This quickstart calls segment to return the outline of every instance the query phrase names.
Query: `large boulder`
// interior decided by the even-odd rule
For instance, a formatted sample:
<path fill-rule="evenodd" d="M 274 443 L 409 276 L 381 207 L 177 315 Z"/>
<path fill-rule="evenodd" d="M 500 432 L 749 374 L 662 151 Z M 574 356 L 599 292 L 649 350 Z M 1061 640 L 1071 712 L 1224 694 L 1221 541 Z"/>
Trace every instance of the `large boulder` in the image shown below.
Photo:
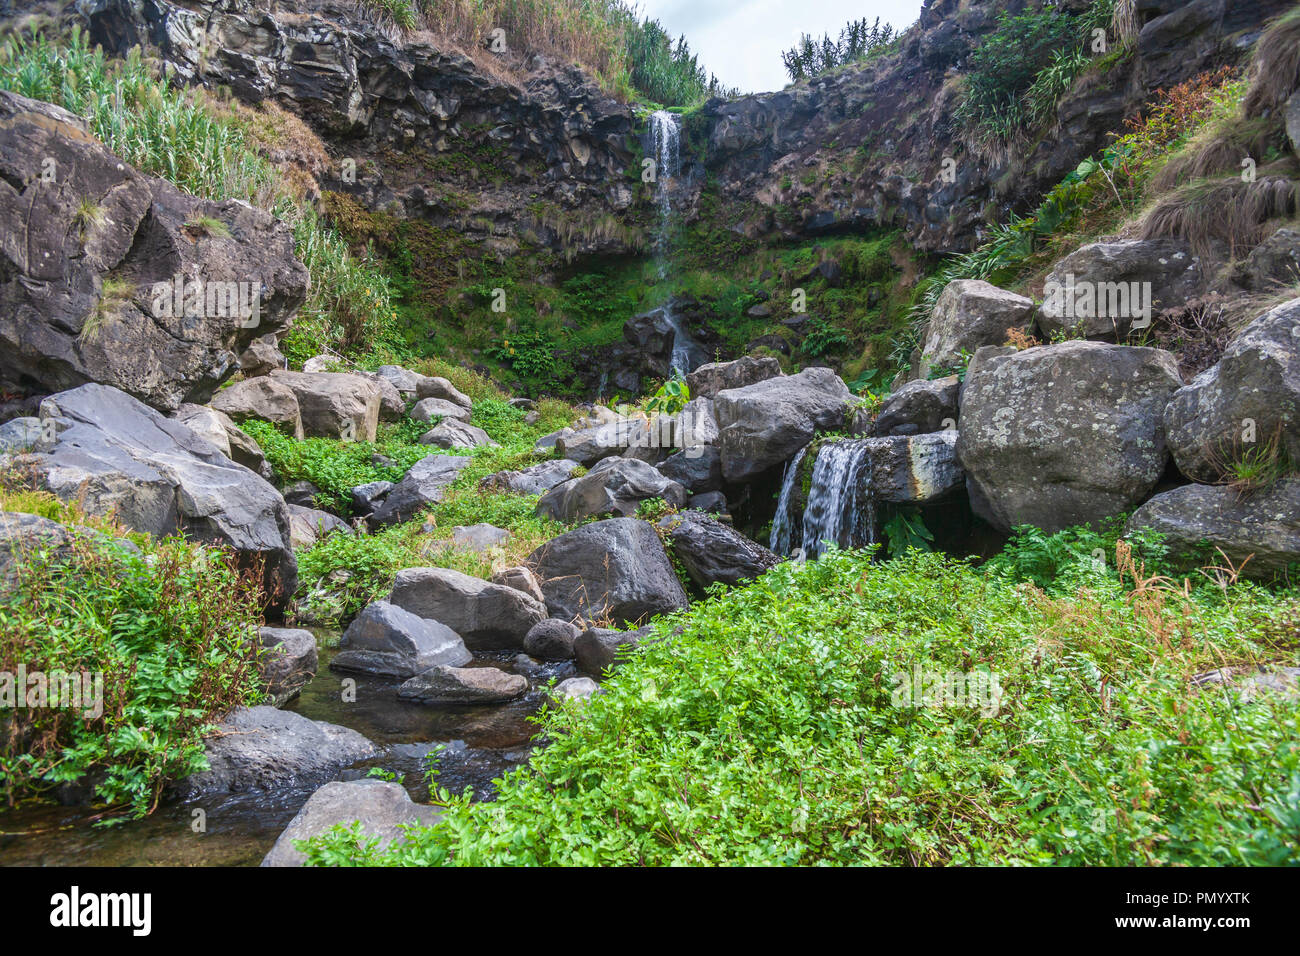
<path fill-rule="evenodd" d="M 578 462 L 570 459 L 553 459 L 516 471 L 504 471 L 490 474 L 481 479 L 479 488 L 489 491 L 508 491 L 520 495 L 541 495 L 572 477 L 573 472 L 581 466 Z"/>
<path fill-rule="evenodd" d="M 933 309 L 922 348 L 922 369 L 955 367 L 962 364 L 981 347 L 1006 343 L 1010 328 L 1025 332 L 1033 327 L 1036 309 L 1032 300 L 997 287 L 985 281 L 961 279 L 948 283 Z"/>
<path fill-rule="evenodd" d="M 286 329 L 306 295 L 308 272 L 295 257 L 291 228 L 267 213 L 240 201 L 207 202 L 183 193 L 168 182 L 142 175 L 88 135 L 83 120 L 56 106 L 0 91 L 0 316 L 0 391 L 55 392 L 92 382 L 112 386 L 156 408 L 171 412 L 183 402 L 206 403 L 218 385 L 237 370 L 237 357 L 257 336 Z M 193 224 L 219 221 L 219 230 Z"/>
<path fill-rule="evenodd" d="M 276 706 L 282 706 L 295 697 L 315 676 L 318 666 L 318 650 L 314 635 L 306 629 L 263 627 L 259 631 L 259 641 L 262 651 L 259 660 L 264 689 Z"/>
<path fill-rule="evenodd" d="M 1294 299 L 1258 317 L 1229 345 L 1219 363 L 1206 370 L 1174 395 L 1163 415 L 1169 446 L 1180 471 L 1193 479 L 1212 482 L 1222 476 L 1231 463 L 1250 452 L 1265 453 L 1270 443 L 1294 462 L 1300 462 L 1300 299 Z"/>
<path fill-rule="evenodd" d="M 657 466 L 660 473 L 664 478 L 682 485 L 691 495 L 720 490 L 723 483 L 721 450 L 715 446 L 709 445 L 687 448 L 670 456 Z"/>
<path fill-rule="evenodd" d="M 471 410 L 446 399 L 431 397 L 419 400 L 408 412 L 410 419 L 423 423 L 431 423 L 434 419 L 445 420 L 454 420 L 469 424 L 471 417 Z"/>
<path fill-rule="evenodd" d="M 919 435 L 867 439 L 870 459 L 870 493 L 875 500 L 883 503 L 916 505 L 932 503 L 958 493 L 965 485 L 965 475 L 956 455 L 957 431 L 949 430 Z"/>
<path fill-rule="evenodd" d="M 915 380 L 905 384 L 891 394 L 882 404 L 872 429 L 876 436 L 890 436 L 924 434 L 955 428 L 958 415 L 958 404 L 961 382 L 957 374 L 934 380 Z"/>
<path fill-rule="evenodd" d="M 472 400 L 466 395 L 460 391 L 445 378 L 437 376 L 420 376 L 416 383 L 416 396 L 419 400 L 432 399 L 443 400 L 458 406 L 467 413 L 472 410 Z"/>
<path fill-rule="evenodd" d="M 733 361 L 703 364 L 685 376 L 691 398 L 713 398 L 723 390 L 740 388 L 783 375 L 780 364 L 776 358 L 768 356 L 760 357 L 746 356 Z"/>
<path fill-rule="evenodd" d="M 573 644 L 578 668 L 583 672 L 600 677 L 617 665 L 628 652 L 620 648 L 634 648 L 649 634 L 649 625 L 630 631 L 622 631 L 605 628 L 590 628 L 581 632 Z"/>
<path fill-rule="evenodd" d="M 671 425 L 669 425 L 667 441 L 663 440 L 659 431 L 645 417 L 620 418 L 584 429 L 557 434 L 554 446 L 560 456 L 577 462 L 585 466 L 590 466 L 607 457 L 620 456 L 633 447 L 646 448 L 657 447 L 664 444 L 671 445 Z"/>
<path fill-rule="evenodd" d="M 1162 420 L 1165 405 L 1181 383 L 1175 358 L 1164 350 L 1072 341 L 1008 354 L 1001 350 L 980 351 L 970 365 L 962 394 L 956 456 L 967 472 L 967 487 L 974 512 L 1001 530 L 1028 523 L 1053 532 L 1072 525 L 1103 519 L 1132 508 L 1149 496 L 1169 460 Z"/>
<path fill-rule="evenodd" d="M 483 446 L 496 447 L 497 443 L 493 441 L 485 430 L 452 418 L 444 418 L 440 423 L 419 438 L 420 443 L 444 449 L 465 449 Z"/>
<path fill-rule="evenodd" d="M 419 382 L 424 377 L 399 365 L 383 365 L 378 368 L 375 374 L 387 380 L 407 401 L 416 398 Z"/>
<path fill-rule="evenodd" d="M 335 515 L 316 509 L 290 503 L 287 505 L 290 514 L 291 530 L 291 538 L 294 548 L 299 551 L 311 548 L 322 539 L 335 532 L 350 534 L 354 533 L 352 527 Z"/>
<path fill-rule="evenodd" d="M 165 416 L 113 387 L 91 384 L 48 397 L 42 404 L 40 415 L 54 436 L 38 446 L 40 452 L 17 459 L 36 474 L 42 487 L 66 501 L 75 501 L 91 515 L 114 516 L 128 528 L 160 538 L 179 531 L 201 542 L 227 544 L 243 561 L 263 561 L 263 587 L 273 609 L 281 608 L 297 587 L 297 565 L 292 546 L 289 511 L 281 495 L 261 477 L 233 462 L 188 427 Z"/>
<path fill-rule="evenodd" d="M 542 580 L 542 589 L 552 616 L 568 620 L 632 622 L 685 607 L 689 603 L 656 530 L 645 521 L 626 517 L 594 522 L 554 538 L 533 552 L 527 560 Z"/>
<path fill-rule="evenodd" d="M 206 406 L 183 403 L 172 416 L 211 443 L 233 461 L 246 467 L 270 481 L 272 470 L 257 442 L 241 429 L 224 413 Z"/>
<path fill-rule="evenodd" d="M 394 524 L 415 516 L 428 505 L 441 500 L 446 488 L 473 459 L 467 456 L 432 454 L 413 465 L 398 483 L 392 487 L 372 514 L 371 521 L 378 525 Z"/>
<path fill-rule="evenodd" d="M 523 695 L 528 689 L 528 680 L 523 676 L 506 672 L 494 667 L 460 667 L 436 666 L 410 678 L 397 689 L 399 699 L 429 704 L 481 704 L 502 703 Z"/>
<path fill-rule="evenodd" d="M 240 372 L 247 378 L 269 375 L 272 370 L 287 368 L 287 360 L 278 348 L 274 335 L 267 335 L 255 339 L 238 358 Z"/>
<path fill-rule="evenodd" d="M 304 435 L 300 406 L 293 390 L 268 376 L 263 376 L 236 383 L 218 392 L 211 401 L 210 407 L 221 412 L 237 423 L 253 419 L 268 421 L 292 437 L 302 439 Z"/>
<path fill-rule="evenodd" d="M 278 791 L 297 787 L 336 773 L 341 769 L 377 753 L 374 744 L 356 731 L 323 721 L 314 721 L 294 712 L 264 705 L 237 709 L 217 724 L 212 735 L 205 741 L 205 754 L 210 768 L 181 780 L 177 789 L 186 796 L 217 792 Z"/>
<path fill-rule="evenodd" d="M 1199 258 L 1193 256 L 1187 243 L 1179 239 L 1151 239 L 1089 243 L 1059 261 L 1045 280 L 1045 299 L 1038 315 L 1038 325 L 1047 339 L 1063 335 L 1120 342 L 1135 328 L 1149 327 L 1154 314 L 1162 309 L 1183 304 L 1205 291 L 1205 279 Z"/>
<path fill-rule="evenodd" d="M 398 572 L 389 600 L 394 604 L 418 616 L 441 622 L 459 634 L 471 651 L 522 650 L 524 638 L 532 627 L 547 616 L 545 607 L 526 593 L 511 587 L 492 583 L 451 569 L 441 568 L 412 568 Z"/>
<path fill-rule="evenodd" d="M 617 515 L 632 516 L 644 500 L 658 498 L 677 508 L 685 503 L 686 492 L 683 486 L 666 478 L 653 466 L 639 460 L 624 458 L 608 458 L 599 462 L 584 476 L 570 480 L 556 487 L 541 497 L 536 506 L 536 514 L 569 523 L 595 516 Z"/>
<path fill-rule="evenodd" d="M 1300 477 L 1288 477 L 1267 488 L 1246 495 L 1226 486 L 1186 485 L 1155 496 L 1139 508 L 1129 519 L 1127 531 L 1150 528 L 1164 535 L 1164 543 L 1175 554 L 1186 554 L 1220 563 L 1219 550 L 1236 565 L 1246 562 L 1242 572 L 1246 577 L 1265 579 L 1283 575 L 1289 567 L 1300 563 Z"/>
<path fill-rule="evenodd" d="M 780 561 L 775 554 L 722 522 L 699 511 L 686 511 L 664 517 L 658 524 L 666 534 L 673 552 L 692 580 L 701 587 L 714 583 L 732 585 L 757 578 Z"/>
<path fill-rule="evenodd" d="M 310 373 L 275 370 L 269 376 L 271 381 L 286 386 L 294 393 L 300 409 L 303 429 L 306 435 L 351 441 L 372 441 L 376 438 L 381 404 L 381 389 L 374 381 L 359 375 L 325 372 Z"/>
<path fill-rule="evenodd" d="M 376 601 L 367 606 L 349 625 L 340 642 L 340 651 L 330 662 L 331 669 L 407 678 L 436 665 L 460 666 L 471 661 L 471 654 L 458 634 L 443 623 L 420 616 L 387 601 Z"/>
<path fill-rule="evenodd" d="M 828 368 L 808 368 L 796 375 L 769 379 L 744 387 L 720 391 L 715 398 L 723 474 L 727 481 L 740 482 L 753 478 L 783 463 L 809 442 L 818 431 L 836 430 L 844 427 L 852 394 L 840 378 Z"/>
<path fill-rule="evenodd" d="M 295 841 L 303 841 L 324 835 L 337 825 L 347 826 L 359 821 L 364 841 L 377 840 L 381 850 L 404 841 L 406 826 L 432 826 L 442 812 L 436 807 L 415 804 L 400 784 L 372 779 L 332 781 L 316 790 L 282 832 L 260 865 L 264 867 L 288 867 L 305 865 L 306 855 L 295 846 Z"/>

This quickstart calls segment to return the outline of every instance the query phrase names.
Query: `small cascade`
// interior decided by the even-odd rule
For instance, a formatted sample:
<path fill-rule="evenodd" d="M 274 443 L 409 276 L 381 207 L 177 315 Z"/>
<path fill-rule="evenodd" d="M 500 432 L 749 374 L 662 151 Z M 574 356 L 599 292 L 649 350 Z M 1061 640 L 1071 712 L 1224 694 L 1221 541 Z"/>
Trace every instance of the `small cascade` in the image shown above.
<path fill-rule="evenodd" d="M 788 554 L 792 551 L 794 522 L 792 499 L 792 494 L 801 463 L 807 451 L 806 445 L 787 463 L 779 496 L 776 513 L 773 520 L 769 542 L 770 549 L 777 554 Z"/>
<path fill-rule="evenodd" d="M 674 195 L 680 175 L 680 117 L 670 111 L 657 111 L 649 118 L 654 150 L 655 172 L 655 201 L 659 211 L 659 222 L 652 241 L 658 279 L 668 278 L 671 262 L 671 245 L 674 227 Z M 664 316 L 674 332 L 670 362 L 671 368 L 684 374 L 708 360 L 701 346 L 692 338 L 670 300 L 664 307 Z"/>
<path fill-rule="evenodd" d="M 804 557 L 814 558 L 823 553 L 828 541 L 843 549 L 875 544 L 875 507 L 870 488 L 870 444 L 866 439 L 829 441 L 820 447 L 814 460 L 809 492 L 804 506 L 801 525 L 797 530 L 793 511 L 794 487 L 806 449 L 802 450 L 787 466 L 770 537 L 770 547 L 776 553 L 789 554 L 801 549 Z"/>

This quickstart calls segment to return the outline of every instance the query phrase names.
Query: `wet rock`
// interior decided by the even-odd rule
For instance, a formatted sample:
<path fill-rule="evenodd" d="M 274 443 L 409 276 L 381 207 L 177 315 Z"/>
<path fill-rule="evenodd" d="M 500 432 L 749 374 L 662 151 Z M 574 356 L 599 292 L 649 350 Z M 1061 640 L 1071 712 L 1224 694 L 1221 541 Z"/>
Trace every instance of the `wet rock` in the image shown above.
<path fill-rule="evenodd" d="M 297 696 L 316 674 L 318 666 L 318 652 L 315 637 L 311 632 L 303 629 L 264 627 L 259 629 L 259 641 L 263 652 L 259 659 L 264 688 L 276 707 L 281 707 Z"/>
<path fill-rule="evenodd" d="M 1236 565 L 1246 562 L 1242 572 L 1245 577 L 1266 579 L 1283 574 L 1290 565 L 1300 562 L 1300 478 L 1290 476 L 1261 491 L 1243 495 L 1229 486 L 1187 485 L 1156 495 L 1135 511 L 1126 527 L 1129 532 L 1142 528 L 1150 528 L 1164 535 L 1164 543 L 1173 553 L 1219 561 L 1218 549 Z"/>
<path fill-rule="evenodd" d="M 1155 312 L 1183 304 L 1205 291 L 1206 281 L 1199 258 L 1192 255 L 1189 246 L 1181 240 L 1157 239 L 1090 243 L 1059 261 L 1046 279 L 1044 304 L 1039 310 L 1038 325 L 1046 339 L 1064 335 L 1121 342 L 1135 326 L 1148 326 Z"/>
<path fill-rule="evenodd" d="M 234 463 L 185 425 L 167 418 L 115 388 L 91 384 L 51 396 L 42 403 L 40 417 L 56 435 L 52 441 L 42 443 L 40 453 L 23 456 L 24 467 L 30 467 L 40 486 L 66 501 L 75 500 L 89 515 L 114 516 L 126 527 L 161 538 L 180 531 L 201 541 L 227 544 L 243 561 L 263 560 L 263 586 L 270 607 L 278 611 L 297 586 L 297 565 L 291 542 L 289 512 L 281 495 L 258 475 Z"/>
<path fill-rule="evenodd" d="M 452 629 L 439 621 L 422 617 L 386 601 L 376 601 L 366 607 L 348 627 L 340 642 L 340 651 L 330 662 L 331 669 L 406 678 L 438 665 L 460 666 L 471 661 L 471 654 L 459 635 Z"/>
<path fill-rule="evenodd" d="M 624 624 L 686 607 L 688 601 L 655 529 L 649 523 L 633 518 L 616 518 L 594 522 L 554 538 L 531 554 L 528 561 L 542 580 L 542 588 L 551 616 L 569 620 L 610 620 Z"/>
<path fill-rule="evenodd" d="M 526 694 L 529 685 L 526 678 L 517 674 L 511 674 L 493 667 L 466 668 L 438 666 L 411 677 L 398 688 L 399 699 L 429 704 L 485 704 L 505 702 Z"/>
<path fill-rule="evenodd" d="M 1230 343 L 1221 360 L 1174 394 L 1163 416 L 1170 449 L 1179 468 L 1188 477 L 1203 481 L 1216 481 L 1231 463 L 1252 452 L 1261 455 L 1269 442 L 1293 461 L 1300 462 L 1300 299 L 1294 299 L 1258 317 Z"/>
<path fill-rule="evenodd" d="M 377 753 L 375 745 L 354 730 L 321 721 L 314 721 L 293 712 L 263 705 L 249 708 L 238 708 L 216 726 L 214 733 L 205 741 L 205 751 L 210 769 L 187 777 L 177 785 L 181 793 L 188 796 L 214 792 L 276 791 L 292 788 L 335 773 L 340 769 Z"/>
<path fill-rule="evenodd" d="M 376 438 L 381 404 L 381 393 L 378 385 L 363 376 L 328 372 L 307 373 L 276 370 L 269 375 L 270 380 L 287 387 L 294 393 L 300 409 L 303 429 L 306 435 L 351 441 L 372 441 Z"/>
<path fill-rule="evenodd" d="M 965 485 L 965 474 L 956 456 L 957 431 L 945 431 L 921 435 L 869 439 L 871 493 L 877 501 L 895 504 L 928 504 L 959 493 Z"/>
<path fill-rule="evenodd" d="M 0 259 L 0 391 L 64 391 L 92 382 L 112 387 L 167 413 L 185 402 L 203 404 L 236 369 L 236 358 L 257 336 L 286 329 L 306 294 L 309 275 L 295 256 L 291 229 L 266 212 L 241 201 L 210 202 L 187 195 L 166 181 L 142 175 L 87 134 L 84 120 L 56 106 L 0 91 L 0 181 L 6 198 L 0 204 L 0 235 L 8 237 Z M 224 235 L 196 234 L 191 224 L 201 217 L 221 222 Z M 48 170 L 58 170 L 57 184 L 49 181 Z"/>
<path fill-rule="evenodd" d="M 372 522 L 379 525 L 393 524 L 414 517 L 427 505 L 441 500 L 447 486 L 455 480 L 461 470 L 471 463 L 471 457 L 433 454 L 416 463 L 396 485 L 389 490 L 383 501 L 372 515 Z"/>
<path fill-rule="evenodd" d="M 651 465 L 634 459 L 622 458 L 608 458 L 600 461 L 584 476 L 567 481 L 543 495 L 536 505 L 537 515 L 568 523 L 594 516 L 617 515 L 629 516 L 635 514 L 641 502 L 650 499 L 661 499 L 675 507 L 684 504 L 687 492 L 681 485 L 666 478 Z"/>
<path fill-rule="evenodd" d="M 271 422 L 292 437 L 299 439 L 304 437 L 300 408 L 295 393 L 286 385 L 266 375 L 236 383 L 218 392 L 211 401 L 210 407 L 224 413 L 237 423 L 255 419 Z"/>
<path fill-rule="evenodd" d="M 873 433 L 881 437 L 902 434 L 925 434 L 956 427 L 961 381 L 957 375 L 932 380 L 915 380 L 907 383 L 892 393 L 882 404 L 873 427 Z"/>
<path fill-rule="evenodd" d="M 570 459 L 558 459 L 543 462 L 518 471 L 503 471 L 488 475 L 480 481 L 480 488 L 489 491 L 507 491 L 521 495 L 541 495 L 570 478 L 575 470 L 581 466 L 578 462 Z"/>
<path fill-rule="evenodd" d="M 1001 346 L 1007 341 L 1009 328 L 1027 332 L 1034 326 L 1035 308 L 1032 300 L 999 288 L 981 280 L 955 280 L 946 286 L 933 310 L 922 349 L 923 369 L 964 365 L 965 358 L 984 346 Z"/>
<path fill-rule="evenodd" d="M 976 354 L 962 392 L 957 448 L 957 458 L 966 471 L 972 507 L 978 515 L 1000 530 L 1031 523 L 1049 532 L 1115 515 L 1135 506 L 1150 494 L 1169 460 L 1162 420 L 1165 405 L 1181 383 L 1174 357 L 1163 350 L 1073 341 L 1009 354 Z"/>
<path fill-rule="evenodd" d="M 405 826 L 432 826 L 442 812 L 438 808 L 415 804 L 400 784 L 370 779 L 348 781 L 333 781 L 316 790 L 281 834 L 260 865 L 266 867 L 304 866 L 306 856 L 294 843 L 323 835 L 337 825 L 348 825 L 360 820 L 363 841 L 377 839 L 380 850 L 405 840 Z"/>
<path fill-rule="evenodd" d="M 732 483 L 748 480 L 785 462 L 812 439 L 816 432 L 844 428 L 852 394 L 839 377 L 827 368 L 808 368 L 796 375 L 769 379 L 742 388 L 723 390 L 716 395 L 715 409 L 720 430 L 719 440 L 724 478 Z"/>
<path fill-rule="evenodd" d="M 727 525 L 701 512 L 686 511 L 664 517 L 658 524 L 666 533 L 673 552 L 692 580 L 701 588 L 713 583 L 732 585 L 757 578 L 781 560 L 773 553 Z"/>
<path fill-rule="evenodd" d="M 525 651 L 535 657 L 545 660 L 572 660 L 575 656 L 574 643 L 580 632 L 579 628 L 568 621 L 548 617 L 534 625 L 525 637 L 523 645 Z"/>
<path fill-rule="evenodd" d="M 775 358 L 768 356 L 760 357 L 746 356 L 734 361 L 701 365 L 685 377 L 692 398 L 715 398 L 720 391 L 743 387 L 783 375 L 780 364 Z"/>
<path fill-rule="evenodd" d="M 469 649 L 476 652 L 522 649 L 524 638 L 532 626 L 546 617 L 546 607 L 522 591 L 489 582 L 447 568 L 412 568 L 398 572 L 389 601 L 421 617 L 442 622 L 459 634 Z"/>
<path fill-rule="evenodd" d="M 420 443 L 446 449 L 461 449 L 488 446 L 496 447 L 497 445 L 483 429 L 453 419 L 445 418 L 435 427 L 420 437 Z"/>

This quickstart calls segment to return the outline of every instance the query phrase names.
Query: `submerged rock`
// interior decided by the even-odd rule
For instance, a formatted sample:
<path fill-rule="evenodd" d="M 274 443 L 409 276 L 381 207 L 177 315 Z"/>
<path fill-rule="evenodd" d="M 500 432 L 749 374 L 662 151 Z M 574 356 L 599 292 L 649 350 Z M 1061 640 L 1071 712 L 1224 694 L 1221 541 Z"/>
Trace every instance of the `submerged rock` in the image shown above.
<path fill-rule="evenodd" d="M 398 688 L 399 699 L 429 704 L 477 704 L 500 703 L 522 696 L 528 689 L 528 680 L 521 675 L 508 673 L 493 667 L 475 667 L 471 668 L 436 666 L 409 679 Z"/>

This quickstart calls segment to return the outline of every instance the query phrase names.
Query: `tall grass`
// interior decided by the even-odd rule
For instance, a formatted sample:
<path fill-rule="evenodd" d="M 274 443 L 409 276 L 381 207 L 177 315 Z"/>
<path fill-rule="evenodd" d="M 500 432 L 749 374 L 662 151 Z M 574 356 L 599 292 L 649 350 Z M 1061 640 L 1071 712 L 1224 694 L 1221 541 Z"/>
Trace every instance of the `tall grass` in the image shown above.
<path fill-rule="evenodd" d="M 75 25 L 66 44 L 52 43 L 42 36 L 10 39 L 0 45 L 0 87 L 27 97 L 54 103 L 86 119 L 90 132 L 121 158 L 146 173 L 165 178 L 187 192 L 209 200 L 239 199 L 275 214 L 293 227 L 296 251 L 312 276 L 308 297 L 283 347 L 299 360 L 326 348 L 347 351 L 378 338 L 393 316 L 392 295 L 387 277 L 349 253 L 344 239 L 324 222 L 258 150 L 247 122 L 223 110 L 198 91 L 178 90 L 159 77 L 134 48 L 123 61 L 108 62 L 100 48 L 91 49 L 87 38 Z"/>

